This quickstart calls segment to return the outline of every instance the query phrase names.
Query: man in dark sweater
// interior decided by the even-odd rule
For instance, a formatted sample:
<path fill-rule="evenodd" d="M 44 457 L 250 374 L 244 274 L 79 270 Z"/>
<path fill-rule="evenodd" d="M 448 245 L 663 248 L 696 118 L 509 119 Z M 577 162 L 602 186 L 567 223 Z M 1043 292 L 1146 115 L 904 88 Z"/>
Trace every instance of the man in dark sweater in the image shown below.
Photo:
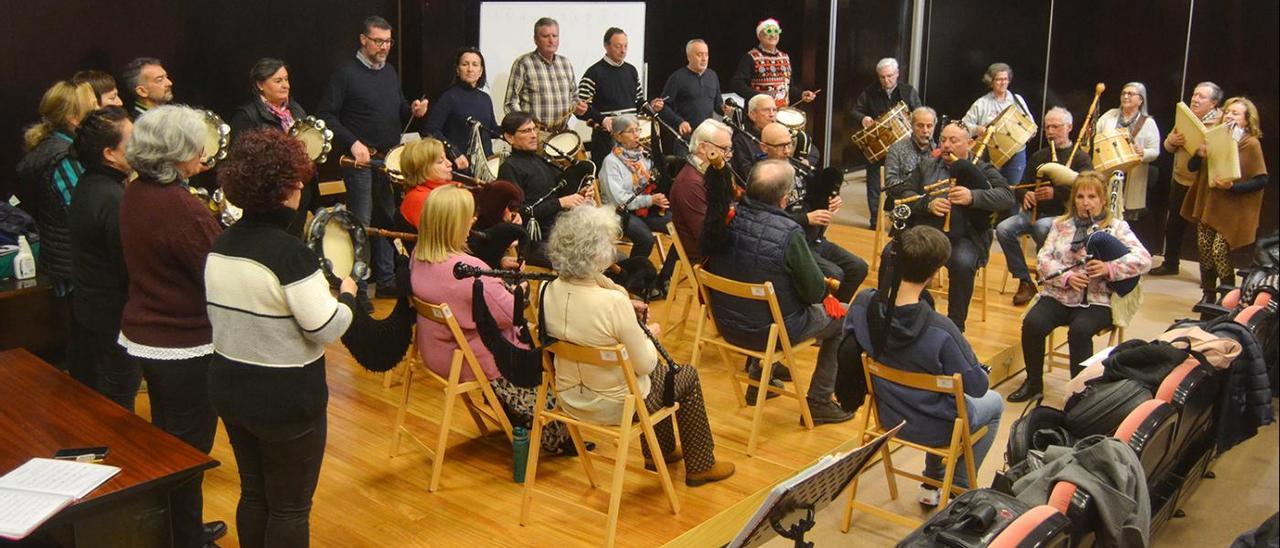
<path fill-rule="evenodd" d="M 707 44 L 701 39 L 689 40 L 686 46 L 687 66 L 678 69 L 670 75 L 663 88 L 662 96 L 671 102 L 671 107 L 662 111 L 660 115 L 666 123 L 676 128 L 681 137 L 687 137 L 705 120 L 711 118 L 714 114 L 726 111 L 726 107 L 722 98 L 719 77 L 715 71 L 708 68 L 709 60 L 709 50 Z M 673 140 L 675 146 L 667 148 L 677 155 L 687 154 L 687 147 L 678 140 Z"/>
<path fill-rule="evenodd" d="M 868 128 L 874 125 L 878 118 L 901 102 L 907 104 L 907 113 L 912 113 L 922 105 L 918 92 L 908 84 L 898 82 L 900 73 L 897 60 L 893 58 L 883 58 L 876 65 L 877 82 L 866 87 L 858 97 L 852 114 L 857 126 Z M 870 215 L 870 229 L 875 230 L 881 191 L 879 177 L 879 171 L 885 160 L 877 162 L 868 162 L 866 170 L 867 176 L 866 193 Z"/>
<path fill-rule="evenodd" d="M 72 294 L 72 313 L 85 332 L 79 340 L 86 350 L 71 354 L 91 361 L 83 369 L 96 372 L 96 383 L 90 386 L 132 413 L 141 378 L 141 371 L 118 343 L 122 311 L 128 298 L 128 277 L 120 238 L 119 207 L 127 174 L 131 169 L 124 157 L 124 145 L 133 129 L 126 111 L 119 107 L 108 107 L 89 114 L 79 127 L 73 147 L 86 171 L 75 188 L 68 214 L 75 289 Z"/>
<path fill-rule="evenodd" d="M 901 187 L 892 190 L 889 196 L 898 201 L 926 193 L 924 186 L 954 177 L 956 183 L 944 194 L 927 196 L 911 203 L 908 225 L 929 225 L 940 229 L 944 227 L 946 216 L 951 215 L 950 230 L 947 235 L 951 243 L 950 257 L 946 265 L 949 271 L 948 314 L 960 331 L 964 332 L 977 269 L 986 263 L 992 241 L 991 214 L 1007 211 L 1013 204 L 1013 195 L 1001 174 L 990 164 L 977 159 L 969 160 L 973 140 L 967 128 L 957 121 L 944 126 L 939 141 L 940 158 L 925 158 Z M 880 285 L 883 292 L 895 266 L 886 256 L 891 247 L 887 245 L 882 253 Z"/>
<path fill-rule="evenodd" d="M 538 154 L 539 140 L 537 124 L 532 114 L 521 111 L 513 111 L 504 117 L 500 128 L 505 138 L 512 146 L 512 152 L 499 168 L 498 179 L 513 182 L 522 190 L 524 198 L 523 206 L 528 211 L 524 220 L 530 234 L 530 240 L 524 258 L 531 264 L 550 268 L 550 263 L 545 254 L 546 246 L 545 241 L 560 211 L 592 203 L 588 196 L 591 186 L 580 193 L 575 181 L 571 181 L 549 196 L 563 174 Z"/>
<path fill-rule="evenodd" d="M 410 117 L 420 118 L 426 114 L 428 103 L 426 99 L 409 102 L 404 96 L 397 73 L 386 61 L 393 43 L 390 24 L 382 17 L 372 16 L 364 20 L 359 38 L 361 46 L 354 58 L 339 68 L 331 78 L 317 110 L 319 115 L 334 132 L 336 149 L 346 151 L 360 164 L 367 165 L 373 151 L 387 152 L 399 144 L 402 129 Z M 396 212 L 396 194 L 384 173 L 366 168 L 344 168 L 347 207 L 366 225 L 390 228 Z M 392 246 L 385 239 L 375 238 L 372 243 L 373 278 L 378 287 L 378 296 L 395 296 L 393 254 Z M 359 294 L 362 303 L 367 303 L 363 286 Z"/>
<path fill-rule="evenodd" d="M 586 70 L 578 84 L 578 99 L 587 104 L 587 112 L 578 118 L 588 121 L 593 127 L 591 142 L 591 160 L 599 168 L 614 146 L 614 141 L 611 134 L 613 118 L 618 115 L 635 113 L 639 105 L 645 102 L 636 66 L 625 62 L 628 46 L 627 34 L 619 28 L 610 27 L 604 35 L 605 56 Z M 664 105 L 663 98 L 656 98 L 649 104 L 653 111 L 661 111 Z"/>
<path fill-rule="evenodd" d="M 922 296 L 929 281 L 948 260 L 951 246 L 947 236 L 933 227 L 919 226 L 903 231 L 891 245 L 897 246 L 898 274 L 901 278 L 896 289 L 881 293 L 874 289 L 865 290 L 857 296 L 844 321 L 845 333 L 855 337 L 860 351 L 888 367 L 906 372 L 933 375 L 961 374 L 970 431 L 986 425 L 987 433 L 974 442 L 974 470 L 979 469 L 997 434 L 1003 407 L 1002 396 L 989 388 L 987 373 L 963 335 L 949 319 L 936 312 Z M 917 390 L 876 379 L 874 386 L 880 417 L 887 427 L 906 422 L 897 437 L 932 447 L 949 444 L 957 415 L 955 399 L 948 395 Z M 944 470 L 940 457 L 928 454 L 923 476 L 942 482 Z M 919 503 L 936 507 L 941 496 L 937 488 L 922 486 Z M 955 462 L 954 485 L 968 487 L 970 482 L 963 459 Z"/>
<path fill-rule="evenodd" d="M 1044 134 L 1050 146 L 1043 147 L 1030 156 L 1021 184 L 1030 184 L 1042 179 L 1050 184 L 1033 189 L 1015 189 L 1015 203 L 1021 206 L 1020 214 L 1007 217 L 996 226 L 996 238 L 1005 256 L 1010 275 L 1019 281 L 1019 287 L 1012 300 L 1014 306 L 1026 305 L 1038 292 L 1038 288 L 1032 281 L 1019 239 L 1021 235 L 1030 234 L 1037 250 L 1042 246 L 1053 225 L 1054 218 L 1063 214 L 1066 209 L 1066 200 L 1070 193 L 1070 184 L 1056 184 L 1044 177 L 1039 177 L 1037 173 L 1042 165 L 1050 163 L 1064 164 L 1071 155 L 1072 145 L 1070 138 L 1072 119 L 1070 112 L 1060 107 L 1053 107 L 1044 116 Z M 1077 173 L 1090 169 L 1091 161 L 1086 151 L 1078 150 L 1069 168 Z"/>
<path fill-rule="evenodd" d="M 152 108 L 172 102 L 173 98 L 173 83 L 159 59 L 148 57 L 140 57 L 131 61 L 123 70 L 122 76 L 125 86 L 133 95 L 135 100 L 132 113 L 134 120 Z"/>
<path fill-rule="evenodd" d="M 735 213 L 721 237 L 722 241 L 710 241 L 716 232 L 704 230 L 703 250 L 715 249 L 708 257 L 707 270 L 717 275 L 747 283 L 772 282 L 787 334 L 794 343 L 812 338 L 819 340 L 819 353 L 807 396 L 807 402 L 815 425 L 848 421 L 853 415 L 844 411 L 832 401 L 837 368 L 837 350 L 843 338 L 839 322 L 828 315 L 821 303 L 827 295 L 825 279 L 806 242 L 804 231 L 783 209 L 794 181 L 794 169 L 786 161 L 766 160 L 757 164 L 751 173 L 745 199 L 737 204 Z M 764 349 L 773 319 L 767 303 L 712 292 L 710 301 L 718 327 L 725 339 L 736 345 L 758 350 Z M 763 376 L 760 363 L 749 362 L 749 373 L 755 380 Z"/>

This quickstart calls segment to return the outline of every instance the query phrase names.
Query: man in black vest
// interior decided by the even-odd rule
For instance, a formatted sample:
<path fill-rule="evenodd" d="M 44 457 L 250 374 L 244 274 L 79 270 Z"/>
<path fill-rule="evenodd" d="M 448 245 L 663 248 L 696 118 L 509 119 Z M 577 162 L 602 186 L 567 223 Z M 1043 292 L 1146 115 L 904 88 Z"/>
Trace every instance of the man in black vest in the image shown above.
<path fill-rule="evenodd" d="M 786 161 L 765 160 L 756 164 L 750 175 L 745 199 L 738 204 L 720 242 L 706 241 L 710 234 L 704 234 L 703 248 L 719 250 L 710 255 L 707 268 L 712 273 L 746 283 L 772 282 L 788 335 L 793 342 L 815 337 L 820 343 L 816 367 L 810 382 L 807 400 L 815 425 L 848 421 L 853 415 L 844 411 L 832 400 L 837 368 L 837 350 L 843 338 L 840 321 L 829 317 L 821 303 L 827 295 L 824 277 L 807 244 L 804 229 L 783 209 L 795 180 L 794 168 Z M 731 343 L 748 348 L 763 349 L 772 321 L 772 316 L 766 303 L 712 292 L 711 303 L 721 334 Z M 761 376 L 759 363 L 752 363 L 749 371 L 755 379 Z"/>
<path fill-rule="evenodd" d="M 317 110 L 319 115 L 333 131 L 337 150 L 348 151 L 359 164 L 368 164 L 373 150 L 385 152 L 398 145 L 404 124 L 411 119 L 425 116 L 428 106 L 426 98 L 410 102 L 405 98 L 395 69 L 386 63 L 393 43 L 391 26 L 385 19 L 372 15 L 364 20 L 359 38 L 361 46 L 354 56 L 332 75 Z M 354 215 L 367 225 L 390 227 L 396 213 L 395 194 L 385 173 L 367 168 L 344 168 L 343 175 L 347 191 L 347 205 Z M 374 238 L 371 244 L 374 282 L 378 285 L 377 296 L 395 297 L 396 293 L 392 247 L 386 239 Z M 366 298 L 362 281 L 358 296 L 363 305 Z"/>

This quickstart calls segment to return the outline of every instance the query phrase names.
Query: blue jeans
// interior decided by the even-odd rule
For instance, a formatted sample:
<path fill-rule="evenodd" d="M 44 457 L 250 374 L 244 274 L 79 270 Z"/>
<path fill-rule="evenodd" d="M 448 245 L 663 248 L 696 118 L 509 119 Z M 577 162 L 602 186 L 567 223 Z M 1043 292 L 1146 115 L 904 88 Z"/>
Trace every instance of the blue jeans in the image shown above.
<path fill-rule="evenodd" d="M 1027 154 L 1025 148 L 1009 159 L 999 171 L 1006 180 L 1007 184 L 1011 186 L 1021 183 L 1027 164 L 1026 160 Z M 1009 212 L 1009 215 L 1016 215 L 1020 209 L 1019 204 L 1015 203 L 1013 207 Z"/>
<path fill-rule="evenodd" d="M 970 430 L 974 431 L 983 426 L 988 428 L 987 433 L 974 442 L 975 472 L 979 471 L 984 458 L 991 448 L 997 433 L 1003 409 L 1003 399 L 1000 393 L 989 389 L 983 396 L 976 398 L 966 395 L 965 399 L 969 422 Z M 941 457 L 929 453 L 925 460 L 924 476 L 941 482 L 944 478 L 945 470 Z M 956 461 L 953 479 L 954 485 L 968 488 L 970 484 L 963 456 Z"/>
<path fill-rule="evenodd" d="M 1013 278 L 1030 283 L 1032 280 L 1018 237 L 1024 234 L 1030 234 L 1036 246 L 1037 250 L 1042 247 L 1053 224 L 1055 218 L 1048 216 L 1041 217 L 1032 223 L 1030 219 L 1030 212 L 1023 211 L 1018 214 L 1007 218 L 1000 222 L 996 229 L 996 237 L 1004 254 L 1008 269 Z"/>
<path fill-rule="evenodd" d="M 346 204 L 348 209 L 367 226 L 389 227 L 397 212 L 394 195 L 386 175 L 371 169 L 343 168 L 343 178 L 347 189 L 346 196 Z M 394 249 L 385 238 L 370 238 L 372 279 L 378 286 L 390 287 L 395 285 L 394 261 Z M 362 292 L 367 282 L 363 280 L 357 280 Z"/>

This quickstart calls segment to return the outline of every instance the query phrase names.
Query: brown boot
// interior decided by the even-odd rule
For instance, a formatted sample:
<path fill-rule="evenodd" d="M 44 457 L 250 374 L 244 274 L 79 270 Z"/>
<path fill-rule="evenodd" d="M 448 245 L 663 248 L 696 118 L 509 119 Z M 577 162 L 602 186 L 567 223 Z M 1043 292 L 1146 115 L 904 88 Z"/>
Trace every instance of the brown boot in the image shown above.
<path fill-rule="evenodd" d="M 685 482 L 688 487 L 697 487 L 709 482 L 719 481 L 734 475 L 735 467 L 732 463 L 724 461 L 718 461 L 710 468 L 700 472 L 687 473 Z"/>
<path fill-rule="evenodd" d="M 1014 306 L 1023 306 L 1032 300 L 1038 292 L 1035 284 L 1024 280 L 1020 280 L 1018 289 L 1013 297 L 1012 302 Z"/>
<path fill-rule="evenodd" d="M 669 465 L 680 461 L 685 457 L 680 449 L 676 449 L 670 453 L 663 456 L 664 462 Z M 651 457 L 645 457 L 644 462 L 644 469 L 651 471 L 656 471 L 656 466 Z"/>

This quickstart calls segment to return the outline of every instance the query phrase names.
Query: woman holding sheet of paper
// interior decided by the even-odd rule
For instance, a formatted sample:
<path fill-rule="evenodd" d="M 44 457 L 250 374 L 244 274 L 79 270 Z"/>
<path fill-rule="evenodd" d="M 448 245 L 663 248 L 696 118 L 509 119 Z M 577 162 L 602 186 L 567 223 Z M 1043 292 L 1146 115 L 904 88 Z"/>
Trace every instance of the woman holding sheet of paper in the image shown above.
<path fill-rule="evenodd" d="M 1188 162 L 1188 168 L 1199 171 L 1197 181 L 1190 189 L 1182 205 L 1181 215 L 1189 221 L 1199 223 L 1197 242 L 1200 259 L 1202 287 L 1206 302 L 1216 302 L 1216 288 L 1219 281 L 1234 283 L 1234 271 L 1229 259 L 1230 251 L 1250 244 L 1255 241 L 1267 178 L 1265 159 L 1259 141 L 1261 136 L 1258 111 L 1252 100 L 1242 97 L 1233 97 L 1226 102 L 1223 111 L 1223 121 L 1237 145 L 1240 178 L 1232 180 L 1211 172 L 1208 165 L 1201 169 L 1201 162 L 1212 164 L 1214 158 L 1206 158 L 1207 146 L 1202 144 L 1196 156 Z"/>

